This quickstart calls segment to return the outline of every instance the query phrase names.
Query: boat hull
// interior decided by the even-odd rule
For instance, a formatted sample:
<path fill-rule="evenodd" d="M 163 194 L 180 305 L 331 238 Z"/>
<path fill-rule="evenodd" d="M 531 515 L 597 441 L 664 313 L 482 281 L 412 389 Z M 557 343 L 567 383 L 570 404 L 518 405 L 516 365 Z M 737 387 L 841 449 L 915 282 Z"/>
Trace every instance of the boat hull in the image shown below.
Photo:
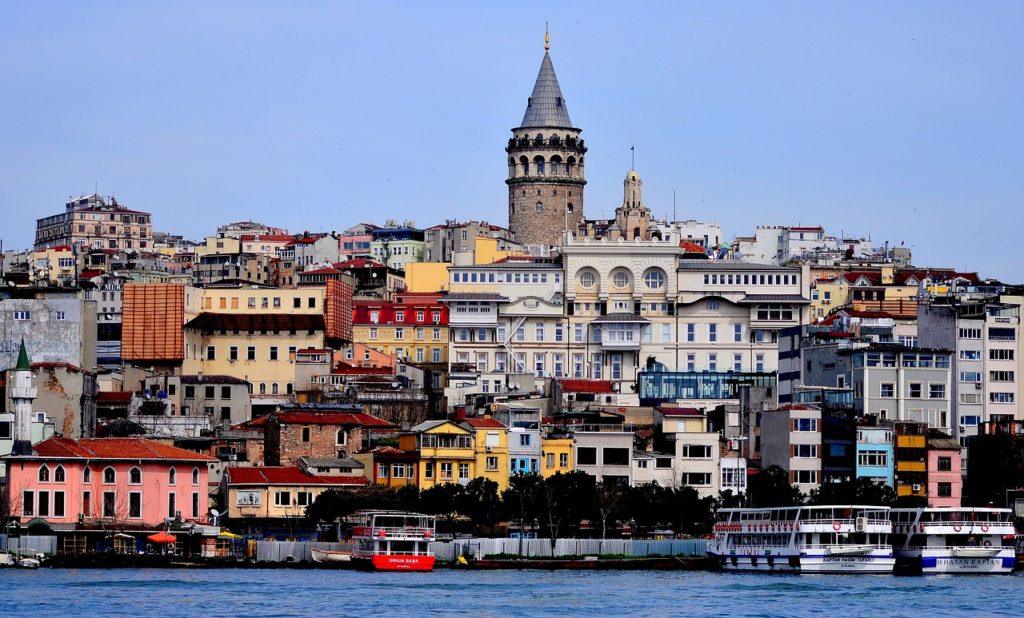
<path fill-rule="evenodd" d="M 722 571 L 753 572 L 766 572 L 820 574 L 867 573 L 884 574 L 891 574 L 895 566 L 895 559 L 890 552 L 880 551 L 862 555 L 836 555 L 780 554 L 771 556 L 761 555 L 757 556 L 747 555 L 723 555 L 710 554 L 711 559 Z"/>
<path fill-rule="evenodd" d="M 931 553 L 926 551 L 923 556 L 921 551 L 899 552 L 897 560 L 900 568 L 911 572 L 925 574 L 1011 574 L 1016 566 L 1016 560 L 1012 551 L 1008 549 L 995 556 L 989 557 L 971 557 L 957 556 L 948 551 Z"/>
<path fill-rule="evenodd" d="M 318 563 L 347 563 L 351 561 L 352 557 L 350 553 L 326 550 L 314 549 L 311 550 L 312 559 Z"/>
<path fill-rule="evenodd" d="M 432 571 L 435 564 L 435 555 L 407 555 L 385 554 L 376 554 L 368 556 L 353 556 L 352 563 L 361 568 L 377 571 Z"/>

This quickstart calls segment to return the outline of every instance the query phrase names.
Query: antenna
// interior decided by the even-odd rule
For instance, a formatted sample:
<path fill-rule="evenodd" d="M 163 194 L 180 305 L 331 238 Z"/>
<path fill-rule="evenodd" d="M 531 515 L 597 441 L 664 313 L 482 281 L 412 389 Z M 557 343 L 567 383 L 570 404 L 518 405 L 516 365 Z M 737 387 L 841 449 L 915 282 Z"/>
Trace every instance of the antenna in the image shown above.
<path fill-rule="evenodd" d="M 631 146 L 631 170 L 635 170 L 635 144 Z"/>
<path fill-rule="evenodd" d="M 674 224 L 677 220 L 676 207 L 676 190 L 673 190 L 673 222 Z"/>

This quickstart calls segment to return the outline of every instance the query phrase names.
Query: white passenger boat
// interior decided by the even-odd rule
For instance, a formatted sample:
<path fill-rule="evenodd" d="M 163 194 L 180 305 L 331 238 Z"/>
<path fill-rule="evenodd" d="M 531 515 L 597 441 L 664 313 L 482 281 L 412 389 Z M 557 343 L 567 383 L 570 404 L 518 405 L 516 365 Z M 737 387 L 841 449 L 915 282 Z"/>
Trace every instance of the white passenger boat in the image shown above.
<path fill-rule="evenodd" d="M 1015 551 L 1012 542 L 1004 543 L 1004 537 L 1012 538 L 1015 532 L 1010 509 L 955 507 L 938 508 L 893 509 L 891 513 L 893 525 L 893 537 L 898 569 L 927 574 L 936 573 L 1007 574 L 1013 571 L 1015 563 Z"/>
<path fill-rule="evenodd" d="M 715 539 L 708 545 L 708 554 L 721 569 L 729 571 L 756 571 L 810 573 L 892 573 L 895 562 L 892 546 L 887 542 L 892 529 L 888 507 L 848 505 L 829 505 L 752 509 L 720 509 L 714 529 Z"/>
<path fill-rule="evenodd" d="M 429 546 L 435 539 L 435 518 L 430 515 L 400 511 L 378 511 L 368 510 L 356 512 L 352 537 L 356 542 L 352 555 L 352 562 L 357 566 L 382 571 L 431 571 L 435 563 L 435 556 Z"/>

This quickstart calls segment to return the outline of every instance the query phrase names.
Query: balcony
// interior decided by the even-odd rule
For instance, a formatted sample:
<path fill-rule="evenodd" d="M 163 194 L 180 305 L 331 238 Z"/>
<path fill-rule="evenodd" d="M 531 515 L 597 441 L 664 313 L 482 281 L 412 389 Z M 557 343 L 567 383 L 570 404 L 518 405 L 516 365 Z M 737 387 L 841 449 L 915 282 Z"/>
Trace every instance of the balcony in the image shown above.
<path fill-rule="evenodd" d="M 600 328 L 600 343 L 602 348 L 612 350 L 639 350 L 642 344 L 641 328 L 650 323 L 647 319 L 633 314 L 608 314 L 593 321 L 593 324 Z"/>
<path fill-rule="evenodd" d="M 926 462 L 922 461 L 896 461 L 896 472 L 926 472 L 927 468 Z"/>
<path fill-rule="evenodd" d="M 921 435 L 896 435 L 896 448 L 918 448 L 922 449 L 926 448 L 926 437 Z"/>

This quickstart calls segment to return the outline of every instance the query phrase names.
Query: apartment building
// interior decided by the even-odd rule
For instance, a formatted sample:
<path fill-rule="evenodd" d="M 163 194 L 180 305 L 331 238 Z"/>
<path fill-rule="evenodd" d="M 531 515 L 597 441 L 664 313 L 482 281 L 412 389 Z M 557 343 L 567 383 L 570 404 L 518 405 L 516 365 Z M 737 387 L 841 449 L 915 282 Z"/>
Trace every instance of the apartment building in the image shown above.
<path fill-rule="evenodd" d="M 762 463 L 763 467 L 778 466 L 788 473 L 791 484 L 795 484 L 801 492 L 808 493 L 812 490 L 818 488 L 823 481 L 822 458 L 822 410 L 818 407 L 806 404 L 786 404 L 776 410 L 766 411 L 762 414 L 761 435 L 761 445 Z"/>
<path fill-rule="evenodd" d="M 128 209 L 122 206 L 112 197 L 105 198 L 97 194 L 75 197 L 67 202 L 63 213 L 38 219 L 35 237 L 36 250 L 65 245 L 73 247 L 80 252 L 91 248 L 102 249 L 135 250 L 152 248 L 152 226 L 150 213 Z"/>

